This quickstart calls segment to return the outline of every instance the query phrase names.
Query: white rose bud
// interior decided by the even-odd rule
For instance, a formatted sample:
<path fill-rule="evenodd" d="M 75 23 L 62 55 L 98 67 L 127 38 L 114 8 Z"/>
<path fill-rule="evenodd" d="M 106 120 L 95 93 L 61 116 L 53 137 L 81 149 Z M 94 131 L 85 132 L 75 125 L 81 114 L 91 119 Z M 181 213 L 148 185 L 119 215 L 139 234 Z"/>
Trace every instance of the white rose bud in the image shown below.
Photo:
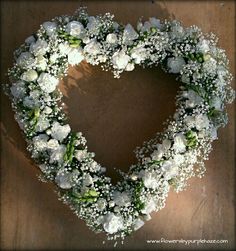
<path fill-rule="evenodd" d="M 21 77 L 22 80 L 29 82 L 35 81 L 38 77 L 38 73 L 34 70 L 31 69 L 27 71 L 22 74 Z"/>
<path fill-rule="evenodd" d="M 43 24 L 43 28 L 44 28 L 48 36 L 50 36 L 54 34 L 56 30 L 57 26 L 58 25 L 54 22 L 44 22 Z"/>
<path fill-rule="evenodd" d="M 115 44 L 117 41 L 117 35 L 113 33 L 109 33 L 111 34 L 108 34 L 106 38 L 106 42 L 107 42 L 111 44 Z"/>
<path fill-rule="evenodd" d="M 66 28 L 66 32 L 73 36 L 80 38 L 82 37 L 84 29 L 83 25 L 79 22 L 77 21 L 73 21 L 69 23 L 68 23 Z"/>

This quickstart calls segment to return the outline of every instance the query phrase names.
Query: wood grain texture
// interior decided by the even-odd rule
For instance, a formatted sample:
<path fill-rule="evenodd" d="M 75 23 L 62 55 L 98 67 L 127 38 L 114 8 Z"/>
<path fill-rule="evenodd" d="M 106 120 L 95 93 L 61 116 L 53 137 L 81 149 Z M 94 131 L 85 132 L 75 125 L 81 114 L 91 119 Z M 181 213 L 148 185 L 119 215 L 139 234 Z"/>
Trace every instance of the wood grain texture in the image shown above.
<path fill-rule="evenodd" d="M 65 96 L 66 109 L 73 129 L 82 130 L 88 141 L 89 149 L 96 152 L 96 159 L 108 167 L 108 173 L 114 181 L 118 179 L 112 167 L 128 170 L 129 165 L 135 161 L 132 151 L 145 140 L 150 138 L 157 131 L 162 130 L 162 123 L 174 110 L 174 97 L 178 87 L 173 76 L 164 74 L 158 69 L 137 69 L 133 72 L 123 74 L 119 80 L 114 80 L 111 73 L 102 72 L 99 67 L 92 67 L 84 63 L 81 67 L 70 68 L 68 77 L 60 84 Z M 8 250 L 91 250 L 100 249 L 109 250 L 113 248 L 110 243 L 102 244 L 103 234 L 96 235 L 87 228 L 84 222 L 76 218 L 69 208 L 58 201 L 52 185 L 39 182 L 37 178 L 39 171 L 26 152 L 26 144 L 14 119 L 9 100 L 1 93 L 1 234 L 1 248 Z M 229 123 L 226 128 L 219 131 L 219 140 L 213 144 L 214 149 L 206 163 L 207 171 L 203 179 L 194 178 L 189 181 L 190 187 L 185 191 L 178 194 L 170 192 L 165 209 L 153 214 L 153 218 L 142 228 L 127 239 L 124 245 L 115 248 L 119 250 L 195 249 L 221 248 L 230 249 L 235 248 L 234 231 L 234 209 L 235 121 L 234 104 L 228 108 L 229 116 Z M 147 18 L 151 16 L 180 20 L 187 26 L 194 24 L 201 26 L 204 32 L 213 32 L 220 38 L 219 45 L 225 49 L 229 57 L 231 70 L 235 75 L 235 1 L 69 1 L 1 1 L 1 84 L 8 82 L 4 75 L 12 64 L 12 52 L 23 42 L 26 37 L 38 29 L 40 24 L 58 15 L 73 13 L 79 5 L 86 5 L 91 15 L 108 12 L 114 13 L 117 21 L 134 24 L 140 16 Z M 186 246 L 182 244 L 146 244 L 147 239 L 228 239 L 227 245 L 206 244 Z"/>

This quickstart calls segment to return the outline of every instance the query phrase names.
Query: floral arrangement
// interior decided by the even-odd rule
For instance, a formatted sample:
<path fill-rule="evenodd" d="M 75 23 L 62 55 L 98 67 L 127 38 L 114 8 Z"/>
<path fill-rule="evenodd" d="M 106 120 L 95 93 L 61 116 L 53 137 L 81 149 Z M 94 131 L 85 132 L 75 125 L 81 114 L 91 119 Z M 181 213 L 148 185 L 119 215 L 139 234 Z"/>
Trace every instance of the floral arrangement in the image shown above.
<path fill-rule="evenodd" d="M 217 138 L 217 129 L 227 124 L 227 114 L 224 106 L 233 101 L 235 94 L 230 85 L 232 78 L 228 68 L 228 61 L 224 51 L 217 47 L 217 38 L 212 34 L 205 34 L 196 26 L 185 28 L 177 21 L 161 21 L 153 17 L 146 21 L 139 20 L 136 30 L 131 24 L 124 25 L 114 22 L 112 14 L 89 16 L 83 7 L 72 16 L 61 16 L 42 24 L 37 32 L 26 39 L 24 44 L 15 51 L 15 64 L 9 71 L 9 76 L 12 83 L 7 89 L 15 112 L 15 118 L 25 135 L 29 151 L 42 172 L 41 180 L 55 182 L 60 199 L 71 207 L 77 216 L 85 221 L 94 232 L 105 232 L 108 239 L 122 238 L 143 226 L 145 221 L 151 218 L 150 213 L 162 209 L 171 186 L 177 193 L 185 188 L 189 178 L 195 176 L 202 177 L 205 171 L 204 163 L 212 149 L 211 142 Z M 104 70 L 111 70 L 117 79 L 123 71 L 132 71 L 136 65 L 144 67 L 161 66 L 166 72 L 175 74 L 181 85 L 176 98 L 176 113 L 166 123 L 166 129 L 135 150 L 137 163 L 131 166 L 128 173 L 121 173 L 123 179 L 115 185 L 111 184 L 111 179 L 105 175 L 105 168 L 94 160 L 95 154 L 89 151 L 82 133 L 72 131 L 63 111 L 62 94 L 57 87 L 59 80 L 66 76 L 68 65 L 78 65 L 83 59 L 94 66 L 100 64 Z"/>

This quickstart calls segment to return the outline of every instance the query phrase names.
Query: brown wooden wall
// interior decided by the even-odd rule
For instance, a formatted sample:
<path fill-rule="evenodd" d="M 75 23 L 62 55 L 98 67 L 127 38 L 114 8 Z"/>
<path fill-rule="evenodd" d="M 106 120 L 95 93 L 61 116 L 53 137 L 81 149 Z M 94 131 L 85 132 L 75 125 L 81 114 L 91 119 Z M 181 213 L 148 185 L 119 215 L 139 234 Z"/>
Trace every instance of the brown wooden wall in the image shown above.
<path fill-rule="evenodd" d="M 137 69 L 133 72 L 123 74 L 119 80 L 114 80 L 111 73 L 102 72 L 99 67 L 94 67 L 84 64 L 69 70 L 69 75 L 61 84 L 72 128 L 83 131 L 88 140 L 89 149 L 97 153 L 97 160 L 108 167 L 108 174 L 117 179 L 112 167 L 128 170 L 129 165 L 135 161 L 132 150 L 158 131 L 162 130 L 162 122 L 174 112 L 174 101 L 177 85 L 173 76 L 164 74 L 158 69 Z M 69 208 L 58 201 L 52 185 L 39 182 L 37 178 L 39 171 L 26 152 L 24 140 L 13 116 L 8 99 L 2 94 L 1 99 L 1 243 L 2 249 L 17 250 L 44 250 L 69 249 L 80 250 L 111 249 L 111 244 L 102 245 L 103 235 L 96 235 L 87 228 L 84 222 L 76 218 Z M 170 192 L 165 208 L 160 212 L 153 214 L 153 218 L 145 226 L 128 238 L 124 245 L 116 248 L 120 250 L 175 249 L 234 248 L 234 209 L 235 121 L 234 104 L 228 108 L 230 121 L 226 128 L 219 131 L 219 141 L 214 143 L 214 150 L 210 156 L 210 160 L 206 162 L 207 170 L 205 177 L 201 179 L 195 178 L 191 179 L 187 190 L 178 194 Z M 129 22 L 134 25 L 140 16 L 147 18 L 151 16 L 180 20 L 187 26 L 194 24 L 201 26 L 204 32 L 214 32 L 219 38 L 219 45 L 226 49 L 233 74 L 235 68 L 235 1 L 69 1 L 10 1 L 4 0 L 1 6 L 1 85 L 8 81 L 4 75 L 12 63 L 12 52 L 32 33 L 37 30 L 40 24 L 58 15 L 71 14 L 81 5 L 86 6 L 91 15 L 108 12 L 114 13 L 117 20 L 125 24 Z M 226 239 L 230 242 L 226 245 L 193 245 L 189 246 L 169 244 L 147 244 L 146 239 Z"/>

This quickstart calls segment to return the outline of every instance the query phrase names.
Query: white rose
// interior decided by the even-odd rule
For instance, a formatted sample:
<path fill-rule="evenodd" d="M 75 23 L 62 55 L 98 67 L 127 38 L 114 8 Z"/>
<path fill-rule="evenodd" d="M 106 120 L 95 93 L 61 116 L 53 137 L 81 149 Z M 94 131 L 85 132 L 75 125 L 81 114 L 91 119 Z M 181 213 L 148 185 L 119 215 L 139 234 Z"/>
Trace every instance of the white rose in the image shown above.
<path fill-rule="evenodd" d="M 88 173 L 84 175 L 83 180 L 83 184 L 84 186 L 88 186 L 93 184 L 93 180 L 90 174 L 89 175 Z"/>
<path fill-rule="evenodd" d="M 161 168 L 163 171 L 165 175 L 165 178 L 168 180 L 172 178 L 178 174 L 178 166 L 175 162 L 174 160 L 169 160 L 165 161 L 162 165 Z"/>
<path fill-rule="evenodd" d="M 46 130 L 50 125 L 50 123 L 47 117 L 44 116 L 46 115 L 40 115 L 40 117 L 38 119 L 37 126 L 36 124 L 35 131 L 40 132 L 42 132 Z"/>
<path fill-rule="evenodd" d="M 113 33 L 109 33 L 111 34 L 108 34 L 106 38 L 106 42 L 111 43 L 109 44 L 113 44 L 117 43 L 117 39 L 118 41 L 117 36 L 117 35 Z"/>
<path fill-rule="evenodd" d="M 59 141 L 61 141 L 67 137 L 71 130 L 70 126 L 68 124 L 64 125 L 60 125 L 58 122 L 54 122 L 51 128 L 51 136 L 55 139 Z"/>
<path fill-rule="evenodd" d="M 29 36 L 29 37 L 25 39 L 25 43 L 29 45 L 34 42 L 35 42 L 35 40 L 34 36 Z"/>
<path fill-rule="evenodd" d="M 66 146 L 64 145 L 60 145 L 55 149 L 53 150 L 50 156 L 50 158 L 49 162 L 51 163 L 58 162 L 60 164 L 64 162 L 64 157 L 66 150 Z"/>
<path fill-rule="evenodd" d="M 189 116 L 189 115 L 185 117 L 184 121 L 186 125 L 190 128 L 191 128 L 195 127 L 196 123 L 195 118 L 194 116 Z"/>
<path fill-rule="evenodd" d="M 89 21 L 87 25 L 87 29 L 91 32 L 95 32 L 97 29 L 99 22 L 94 16 L 90 16 L 88 19 L 88 21 Z"/>
<path fill-rule="evenodd" d="M 80 161 L 84 160 L 87 156 L 87 151 L 85 150 L 76 150 L 74 154 L 75 158 L 79 161 Z"/>
<path fill-rule="evenodd" d="M 33 137 L 32 141 L 33 141 L 34 148 L 38 151 L 42 151 L 46 149 L 47 148 L 47 144 L 48 136 L 45 134 L 40 134 L 37 136 Z"/>
<path fill-rule="evenodd" d="M 56 30 L 57 26 L 58 25 L 54 22 L 51 22 L 47 21 L 49 22 L 44 22 L 42 25 L 45 30 L 47 35 L 50 36 L 54 34 Z"/>
<path fill-rule="evenodd" d="M 174 138 L 174 140 L 173 149 L 178 153 L 182 153 L 186 151 L 186 142 L 187 144 L 186 138 L 182 133 L 178 133 Z"/>
<path fill-rule="evenodd" d="M 38 77 L 38 73 L 34 70 L 31 69 L 25 72 L 21 75 L 21 79 L 27 82 L 31 82 L 35 81 Z"/>
<path fill-rule="evenodd" d="M 17 57 L 16 63 L 21 67 L 29 67 L 33 65 L 35 61 L 34 57 L 33 56 L 30 52 L 22 52 L 18 58 Z"/>
<path fill-rule="evenodd" d="M 73 48 L 73 50 L 72 48 L 68 54 L 68 63 L 72 65 L 72 66 L 75 65 L 79 64 L 84 58 L 83 53 L 81 48 Z"/>
<path fill-rule="evenodd" d="M 43 73 L 45 72 L 41 73 L 37 81 L 40 87 L 44 92 L 49 93 L 53 92 L 56 88 L 57 84 L 58 86 L 59 80 L 57 78 L 48 73 Z"/>
<path fill-rule="evenodd" d="M 223 109 L 223 105 L 222 101 L 220 97 L 214 96 L 216 97 L 213 97 L 210 101 L 211 106 L 215 108 L 217 110 L 222 111 Z"/>
<path fill-rule="evenodd" d="M 189 99 L 185 101 L 187 102 L 185 102 L 187 107 L 191 107 L 192 108 L 203 103 L 203 101 L 204 101 L 202 97 L 199 96 L 196 92 L 192 90 L 189 90 L 185 92 L 184 91 L 183 96 Z"/>
<path fill-rule="evenodd" d="M 123 35 L 123 41 L 125 44 L 129 44 L 134 40 L 138 38 L 138 33 L 136 32 L 131 24 L 127 24 L 125 27 Z"/>
<path fill-rule="evenodd" d="M 84 28 L 82 24 L 80 22 L 76 21 L 71 21 L 73 22 L 68 23 L 66 28 L 66 32 L 73 36 L 78 37 L 76 38 L 81 38 L 83 36 Z"/>
<path fill-rule="evenodd" d="M 144 221 L 143 221 L 139 218 L 135 220 L 134 223 L 133 229 L 136 231 L 137 230 L 143 226 L 144 225 Z"/>
<path fill-rule="evenodd" d="M 155 189 L 159 186 L 159 182 L 158 184 L 159 179 L 158 174 L 153 171 L 141 170 L 139 174 L 139 177 L 142 178 L 143 182 L 144 182 L 144 186 L 148 188 Z"/>
<path fill-rule="evenodd" d="M 55 181 L 60 188 L 65 189 L 70 189 L 73 185 L 73 178 L 77 176 L 78 174 L 78 170 L 74 170 L 72 173 L 66 172 L 62 169 L 63 170 L 59 170 L 55 178 Z"/>
<path fill-rule="evenodd" d="M 167 139 L 164 139 L 162 143 L 163 144 L 158 144 L 157 146 L 157 150 L 154 151 L 151 156 L 153 160 L 160 160 L 165 153 L 170 149 L 171 145 L 171 141 Z"/>
<path fill-rule="evenodd" d="M 100 53 L 100 43 L 99 43 L 95 40 L 91 40 L 84 48 L 84 52 L 94 56 Z"/>
<path fill-rule="evenodd" d="M 55 139 L 50 139 L 47 143 L 47 148 L 50 150 L 54 150 L 59 147 L 59 142 Z"/>
<path fill-rule="evenodd" d="M 141 46 L 138 46 L 134 48 L 131 51 L 131 56 L 134 60 L 136 64 L 140 64 L 142 60 L 143 62 L 147 57 L 146 49 L 145 48 Z"/>
<path fill-rule="evenodd" d="M 121 216 L 118 216 L 113 213 L 109 213 L 104 217 L 104 221 L 103 226 L 104 230 L 110 234 L 113 234 L 117 232 L 121 229 L 123 228 L 123 220 Z"/>
<path fill-rule="evenodd" d="M 131 204 L 131 200 L 127 192 L 123 192 L 115 191 L 113 195 L 115 204 L 119 206 L 120 207 L 125 206 L 129 206 Z"/>
<path fill-rule="evenodd" d="M 207 115 L 200 114 L 195 116 L 196 129 L 200 131 L 203 129 L 208 129 L 210 125 L 209 120 L 207 116 Z"/>
<path fill-rule="evenodd" d="M 152 212 L 156 210 L 156 205 L 153 199 L 150 199 L 146 201 L 144 209 L 143 208 L 141 212 L 144 214 L 147 214 L 148 215 Z"/>
<path fill-rule="evenodd" d="M 185 64 L 185 60 L 181 57 L 171 57 L 173 58 L 168 58 L 167 65 L 169 69 L 169 72 L 172 73 L 179 73 L 182 69 Z"/>
<path fill-rule="evenodd" d="M 49 47 L 48 46 L 47 42 L 44 40 L 38 39 L 36 42 L 31 44 L 30 47 L 30 52 L 37 56 L 40 55 L 44 55 L 47 51 Z"/>
<path fill-rule="evenodd" d="M 134 63 L 128 63 L 125 69 L 127 71 L 133 71 L 135 67 Z"/>
<path fill-rule="evenodd" d="M 184 35 L 184 30 L 182 26 L 178 23 L 176 23 L 175 21 L 172 23 L 171 32 L 170 34 L 172 38 L 176 38 L 179 39 L 183 37 Z"/>
<path fill-rule="evenodd" d="M 197 50 L 201 53 L 203 53 L 203 54 L 208 52 L 210 48 L 209 47 L 209 41 L 208 41 L 204 39 L 200 41 L 199 41 L 197 45 L 196 46 Z"/>
<path fill-rule="evenodd" d="M 47 66 L 47 62 L 46 58 L 42 55 L 40 55 L 36 57 L 36 67 L 43 71 L 45 70 Z"/>
<path fill-rule="evenodd" d="M 162 26 L 160 20 L 155 18 L 156 17 L 151 17 L 150 16 L 149 21 L 152 27 L 158 27 L 156 28 L 161 29 Z"/>
<path fill-rule="evenodd" d="M 25 83 L 22 81 L 18 81 L 14 83 L 13 83 L 11 87 L 10 88 L 11 93 L 16 99 L 23 98 L 26 94 Z"/>
<path fill-rule="evenodd" d="M 101 210 L 102 212 L 103 208 L 104 210 L 107 204 L 105 199 L 101 198 L 99 199 L 98 199 L 97 203 L 97 207 L 100 212 Z"/>
<path fill-rule="evenodd" d="M 130 58 L 128 55 L 127 56 L 123 50 L 122 51 L 116 52 L 113 54 L 111 61 L 112 59 L 113 67 L 116 69 L 125 69 L 129 62 Z"/>

